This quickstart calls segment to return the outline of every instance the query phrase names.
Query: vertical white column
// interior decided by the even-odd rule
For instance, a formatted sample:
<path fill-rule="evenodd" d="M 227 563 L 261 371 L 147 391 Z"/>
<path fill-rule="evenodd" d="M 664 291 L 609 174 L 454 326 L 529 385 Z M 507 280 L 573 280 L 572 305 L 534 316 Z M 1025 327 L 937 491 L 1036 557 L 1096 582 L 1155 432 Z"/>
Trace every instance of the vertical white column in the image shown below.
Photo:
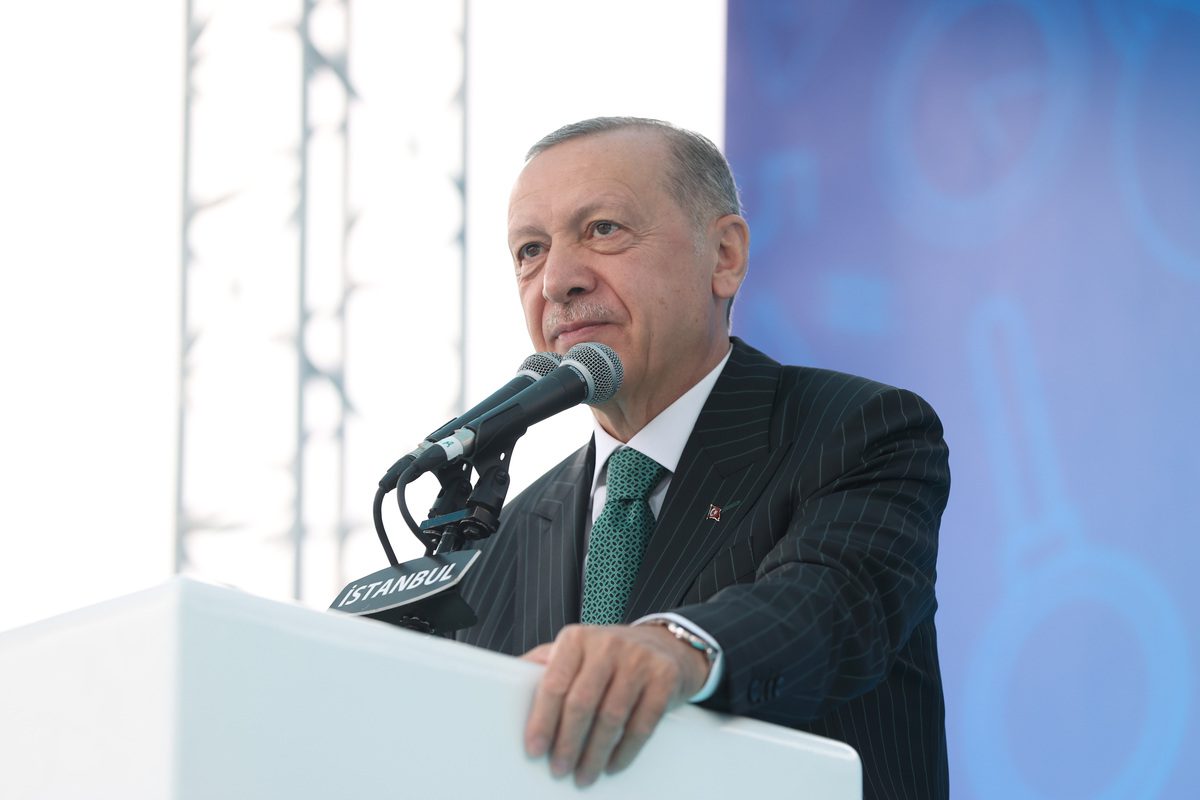
<path fill-rule="evenodd" d="M 189 174 L 188 340 L 185 355 L 185 411 L 182 468 L 183 571 L 281 597 L 292 593 L 295 565 L 292 550 L 296 466 L 298 305 L 301 229 L 306 220 L 300 208 L 302 68 L 301 4 L 288 0 L 244 4 L 220 0 L 196 0 L 192 5 L 192 99 Z"/>

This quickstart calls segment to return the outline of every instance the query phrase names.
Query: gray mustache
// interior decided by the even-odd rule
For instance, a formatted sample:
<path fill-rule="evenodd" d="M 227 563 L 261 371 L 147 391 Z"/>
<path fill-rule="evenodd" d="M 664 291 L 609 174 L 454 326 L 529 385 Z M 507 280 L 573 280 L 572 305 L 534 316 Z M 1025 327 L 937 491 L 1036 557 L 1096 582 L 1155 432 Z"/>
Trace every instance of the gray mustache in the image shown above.
<path fill-rule="evenodd" d="M 608 320 L 612 317 L 610 311 L 602 305 L 586 302 L 573 302 L 563 306 L 553 309 L 545 319 L 545 327 L 551 328 L 563 325 L 568 325 L 583 321 L 603 322 Z"/>

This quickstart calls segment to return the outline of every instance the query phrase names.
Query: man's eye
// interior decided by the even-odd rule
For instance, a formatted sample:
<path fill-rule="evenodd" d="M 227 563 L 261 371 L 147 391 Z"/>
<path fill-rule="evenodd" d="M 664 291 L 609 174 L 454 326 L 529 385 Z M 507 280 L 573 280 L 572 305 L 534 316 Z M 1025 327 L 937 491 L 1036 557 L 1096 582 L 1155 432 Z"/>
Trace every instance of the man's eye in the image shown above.
<path fill-rule="evenodd" d="M 593 224 L 593 232 L 597 235 L 603 237 L 610 236 L 615 233 L 620 229 L 619 225 L 610 221 L 599 221 Z"/>
<path fill-rule="evenodd" d="M 539 243 L 527 243 L 519 248 L 518 253 L 519 260 L 523 260 L 535 258 L 542 253 L 542 245 Z"/>

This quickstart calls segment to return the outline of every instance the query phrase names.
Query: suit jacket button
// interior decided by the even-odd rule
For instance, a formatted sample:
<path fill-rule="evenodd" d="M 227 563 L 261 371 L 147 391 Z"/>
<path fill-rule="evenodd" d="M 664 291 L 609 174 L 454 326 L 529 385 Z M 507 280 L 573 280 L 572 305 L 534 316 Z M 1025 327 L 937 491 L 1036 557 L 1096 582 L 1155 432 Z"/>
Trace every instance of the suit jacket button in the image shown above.
<path fill-rule="evenodd" d="M 763 689 L 762 682 L 756 678 L 750 681 L 748 688 L 748 698 L 750 702 L 756 704 L 762 702 L 763 698 Z"/>

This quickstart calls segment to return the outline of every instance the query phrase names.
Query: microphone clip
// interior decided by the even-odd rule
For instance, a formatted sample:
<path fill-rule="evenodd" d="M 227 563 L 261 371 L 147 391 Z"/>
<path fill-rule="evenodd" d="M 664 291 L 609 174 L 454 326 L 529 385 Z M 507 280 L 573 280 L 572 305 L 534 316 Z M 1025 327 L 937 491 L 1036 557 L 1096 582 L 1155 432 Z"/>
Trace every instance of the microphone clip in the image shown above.
<path fill-rule="evenodd" d="M 518 436 L 512 436 L 470 456 L 465 459 L 466 463 L 448 466 L 437 472 L 443 484 L 443 490 L 429 513 L 429 517 L 419 528 L 418 538 L 426 545 L 428 555 L 460 551 L 470 543 L 487 538 L 499 528 L 501 510 L 511 483 L 508 467 Z M 473 488 L 466 478 L 472 468 L 478 473 L 479 478 Z M 399 491 L 397 500 L 402 502 L 403 493 Z"/>

